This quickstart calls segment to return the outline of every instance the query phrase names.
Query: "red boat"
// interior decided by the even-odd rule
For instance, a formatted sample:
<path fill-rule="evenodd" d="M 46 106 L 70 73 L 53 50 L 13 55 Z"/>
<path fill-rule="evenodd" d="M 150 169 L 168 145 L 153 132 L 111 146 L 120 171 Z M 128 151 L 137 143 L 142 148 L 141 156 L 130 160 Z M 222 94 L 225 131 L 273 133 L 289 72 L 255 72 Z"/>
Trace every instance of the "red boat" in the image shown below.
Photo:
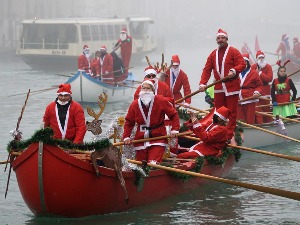
<path fill-rule="evenodd" d="M 159 201 L 168 197 L 186 192 L 189 190 L 194 189 L 209 182 L 209 180 L 198 177 L 184 181 L 172 175 L 164 170 L 151 170 L 148 177 L 137 186 L 134 184 L 136 179 L 135 173 L 123 171 L 123 176 L 125 180 L 130 202 L 126 204 L 124 198 L 124 192 L 114 170 L 99 166 L 101 176 L 98 178 L 87 154 L 70 154 L 56 146 L 45 144 L 33 143 L 21 154 L 14 160 L 12 164 L 23 199 L 31 211 L 37 216 L 85 217 L 85 216 L 105 214 L 115 212 L 121 212 L 131 208 L 140 206 Z M 235 162 L 234 156 L 230 155 L 222 165 L 212 165 L 205 162 L 200 172 L 204 174 L 220 177 L 226 176 L 230 171 Z M 196 164 L 193 160 L 178 164 L 174 164 L 174 168 L 186 170 L 190 170 L 194 168 Z"/>

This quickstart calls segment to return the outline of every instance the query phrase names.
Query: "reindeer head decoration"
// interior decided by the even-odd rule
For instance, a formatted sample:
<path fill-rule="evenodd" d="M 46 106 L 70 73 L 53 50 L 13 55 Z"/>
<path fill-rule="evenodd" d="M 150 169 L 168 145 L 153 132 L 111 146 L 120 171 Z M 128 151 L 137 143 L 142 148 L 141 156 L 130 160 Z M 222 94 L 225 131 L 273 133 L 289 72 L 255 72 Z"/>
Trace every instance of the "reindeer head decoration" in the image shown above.
<path fill-rule="evenodd" d="M 164 63 L 164 54 L 162 54 L 162 60 L 160 66 L 158 61 L 154 66 L 152 66 L 148 57 L 146 55 L 146 59 L 149 66 L 154 68 L 157 72 L 158 76 L 157 77 L 160 81 L 164 81 L 165 79 L 167 69 L 168 71 L 172 66 L 173 62 L 171 60 L 171 64 L 168 68 L 167 63 Z"/>
<path fill-rule="evenodd" d="M 87 127 L 87 130 L 92 132 L 94 135 L 98 135 L 102 133 L 102 129 L 101 126 L 102 120 L 99 120 L 100 115 L 102 114 L 105 108 L 107 101 L 108 97 L 106 93 L 104 91 L 99 97 L 98 106 L 99 104 L 100 110 L 97 114 L 96 114 L 93 109 L 92 109 L 89 107 L 87 107 L 87 111 L 90 116 L 94 117 L 94 120 L 91 122 L 87 121 L 86 123 Z"/>

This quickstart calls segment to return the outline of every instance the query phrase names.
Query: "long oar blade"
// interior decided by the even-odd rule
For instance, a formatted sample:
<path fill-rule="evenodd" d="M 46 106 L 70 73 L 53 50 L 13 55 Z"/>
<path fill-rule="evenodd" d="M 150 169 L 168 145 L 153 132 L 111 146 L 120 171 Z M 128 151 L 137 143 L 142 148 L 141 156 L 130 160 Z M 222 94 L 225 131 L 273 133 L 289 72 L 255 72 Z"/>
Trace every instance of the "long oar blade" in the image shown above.
<path fill-rule="evenodd" d="M 282 197 L 296 200 L 300 201 L 300 193 L 289 191 L 278 189 L 275 188 L 262 186 L 254 184 L 246 183 L 228 179 L 216 177 L 208 175 L 183 170 L 154 164 L 146 164 L 149 166 L 154 168 L 161 169 L 174 172 L 181 173 L 194 176 L 219 182 L 226 183 L 232 185 L 241 187 L 258 191 Z M 140 165 L 142 165 L 142 162 L 134 160 L 127 159 L 128 162 Z"/>

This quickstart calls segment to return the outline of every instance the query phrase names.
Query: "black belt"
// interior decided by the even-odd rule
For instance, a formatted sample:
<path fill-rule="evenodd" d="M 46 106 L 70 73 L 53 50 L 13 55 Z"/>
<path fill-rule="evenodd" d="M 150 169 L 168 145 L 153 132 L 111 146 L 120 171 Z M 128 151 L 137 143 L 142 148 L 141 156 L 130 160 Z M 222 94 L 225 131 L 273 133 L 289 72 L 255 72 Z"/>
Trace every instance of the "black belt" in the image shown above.
<path fill-rule="evenodd" d="M 149 138 L 151 138 L 152 137 L 151 130 L 156 129 L 164 125 L 164 123 L 163 123 L 150 127 L 144 127 L 144 129 L 149 130 Z"/>

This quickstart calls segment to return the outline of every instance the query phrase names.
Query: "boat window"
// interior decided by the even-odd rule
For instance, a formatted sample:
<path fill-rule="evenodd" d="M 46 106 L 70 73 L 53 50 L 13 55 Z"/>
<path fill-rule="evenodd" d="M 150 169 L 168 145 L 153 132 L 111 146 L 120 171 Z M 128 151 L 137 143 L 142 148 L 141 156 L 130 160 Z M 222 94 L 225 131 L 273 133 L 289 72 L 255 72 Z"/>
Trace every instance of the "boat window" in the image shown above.
<path fill-rule="evenodd" d="M 108 40 L 114 40 L 115 38 L 113 25 L 107 25 L 107 28 Z"/>
<path fill-rule="evenodd" d="M 120 35 L 120 33 L 122 29 L 122 28 L 120 24 L 115 24 L 114 27 L 114 31 L 115 35 L 114 40 L 118 40 Z"/>
<path fill-rule="evenodd" d="M 68 43 L 74 43 L 78 42 L 77 31 L 77 27 L 73 24 L 36 24 L 23 24 L 23 28 L 21 38 L 20 36 L 22 47 L 26 48 L 41 49 L 68 49 Z"/>
<path fill-rule="evenodd" d="M 134 38 L 137 39 L 143 39 L 146 34 L 148 33 L 149 21 L 131 21 L 129 24 L 130 35 Z"/>
<path fill-rule="evenodd" d="M 100 34 L 100 38 L 102 41 L 106 41 L 107 39 L 107 35 L 106 26 L 104 25 L 99 25 Z"/>
<path fill-rule="evenodd" d="M 99 28 L 98 25 L 91 25 L 92 40 L 95 41 L 96 40 L 100 40 Z"/>
<path fill-rule="evenodd" d="M 90 26 L 88 25 L 81 25 L 81 30 L 82 40 L 83 42 L 87 41 L 91 41 L 91 37 Z"/>

